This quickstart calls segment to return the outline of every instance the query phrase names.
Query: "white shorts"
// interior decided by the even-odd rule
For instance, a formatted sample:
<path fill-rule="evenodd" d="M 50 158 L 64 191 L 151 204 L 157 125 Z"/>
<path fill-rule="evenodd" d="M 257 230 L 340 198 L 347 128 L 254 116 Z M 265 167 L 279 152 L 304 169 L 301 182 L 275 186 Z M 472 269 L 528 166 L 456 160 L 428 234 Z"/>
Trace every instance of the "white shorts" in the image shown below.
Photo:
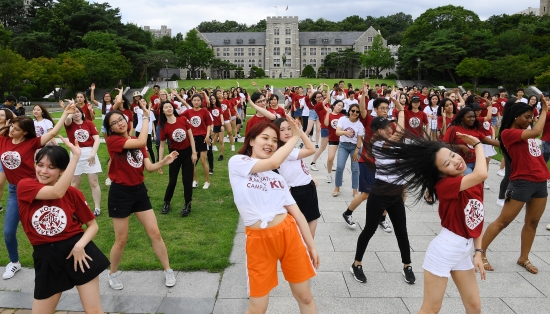
<path fill-rule="evenodd" d="M 225 119 L 224 124 L 230 124 L 231 120 L 226 120 Z"/>
<path fill-rule="evenodd" d="M 486 158 L 491 157 L 497 154 L 497 153 L 493 146 L 491 145 L 486 144 L 482 144 L 485 157 Z M 487 136 L 488 138 L 492 138 L 491 136 Z"/>
<path fill-rule="evenodd" d="M 97 154 L 95 156 L 95 164 L 91 166 L 89 164 L 88 159 L 91 155 L 93 148 L 91 147 L 81 147 L 81 155 L 76 167 L 74 175 L 89 174 L 93 174 L 102 172 L 101 164 L 100 163 Z"/>
<path fill-rule="evenodd" d="M 427 250 L 424 262 L 422 267 L 427 271 L 439 277 L 450 277 L 451 271 L 464 270 L 470 270 L 474 268 L 472 261 L 472 255 L 473 239 L 466 239 L 452 232 L 445 228 L 444 227 L 437 237 L 431 241 Z"/>

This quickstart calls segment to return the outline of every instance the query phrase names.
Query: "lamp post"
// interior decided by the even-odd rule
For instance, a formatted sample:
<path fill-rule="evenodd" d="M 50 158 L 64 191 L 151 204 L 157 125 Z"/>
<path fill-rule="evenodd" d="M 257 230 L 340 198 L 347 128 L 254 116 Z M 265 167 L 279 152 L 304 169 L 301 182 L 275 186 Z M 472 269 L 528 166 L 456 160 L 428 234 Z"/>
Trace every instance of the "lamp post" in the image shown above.
<path fill-rule="evenodd" d="M 420 81 L 421 80 L 420 67 L 421 58 L 419 56 L 416 61 L 418 62 L 418 81 Z"/>

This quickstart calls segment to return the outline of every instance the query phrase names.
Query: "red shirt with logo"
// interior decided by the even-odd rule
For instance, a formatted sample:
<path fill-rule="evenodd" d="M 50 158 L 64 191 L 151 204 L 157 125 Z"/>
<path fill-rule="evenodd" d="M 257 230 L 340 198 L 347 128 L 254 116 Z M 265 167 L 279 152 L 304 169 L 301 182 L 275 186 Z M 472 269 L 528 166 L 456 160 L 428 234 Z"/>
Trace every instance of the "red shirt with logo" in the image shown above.
<path fill-rule="evenodd" d="M 81 108 L 84 114 L 85 118 L 90 119 L 91 119 L 91 116 L 90 109 L 89 109 L 87 104 L 84 104 Z"/>
<path fill-rule="evenodd" d="M 38 193 L 45 185 L 40 183 L 35 179 L 27 178 L 20 181 L 17 192 L 20 220 L 23 228 L 32 246 L 62 241 L 68 239 L 76 235 L 84 232 L 81 225 L 95 219 L 95 218 L 86 201 L 82 192 L 74 187 L 70 186 L 62 198 L 58 199 L 44 200 L 36 200 L 34 199 Z"/>
<path fill-rule="evenodd" d="M 144 182 L 144 177 L 143 173 L 144 169 L 144 159 L 148 157 L 145 147 L 142 147 L 138 149 L 123 149 L 126 141 L 137 138 L 132 136 L 127 138 L 117 135 L 112 135 L 107 138 L 106 143 L 111 161 L 111 165 L 109 168 L 108 176 L 111 180 L 111 181 L 124 186 L 137 186 Z"/>
<path fill-rule="evenodd" d="M 486 137 L 477 130 L 478 129 L 473 129 L 465 128 L 460 125 L 458 126 L 452 126 L 448 128 L 444 136 L 443 141 L 450 144 L 463 145 L 467 146 L 470 150 L 471 154 L 467 158 L 461 150 L 458 151 L 463 158 L 466 163 L 472 163 L 476 161 L 475 150 L 473 146 L 466 144 L 460 137 L 456 136 L 456 132 L 461 132 L 459 133 L 470 135 L 481 140 Z"/>
<path fill-rule="evenodd" d="M 436 183 L 435 188 L 439 201 L 439 206 L 438 210 L 442 226 L 456 234 L 467 239 L 474 238 L 478 238 L 482 234 L 484 219 L 484 209 L 483 198 L 484 194 L 482 182 L 465 190 L 460 191 L 461 182 L 464 176 L 458 176 L 456 177 L 443 177 Z"/>
<path fill-rule="evenodd" d="M 423 111 L 425 107 L 429 106 L 429 97 L 428 95 L 424 95 L 420 93 L 416 95 L 420 98 L 420 111 Z"/>
<path fill-rule="evenodd" d="M 41 137 L 26 139 L 22 142 L 18 144 L 13 144 L 12 138 L 4 136 L 0 136 L 0 159 L 8 182 L 15 185 L 18 185 L 19 181 L 25 178 L 36 178 L 34 163 L 34 155 L 36 150 L 42 147 L 41 142 Z"/>
<path fill-rule="evenodd" d="M 150 97 L 150 102 L 152 105 L 152 109 L 156 115 L 159 115 L 160 113 L 160 101 L 158 104 L 156 103 L 155 102 L 156 99 L 159 99 L 159 95 L 155 94 L 152 94 Z"/>
<path fill-rule="evenodd" d="M 68 138 L 71 143 L 75 143 L 75 138 L 78 142 L 80 147 L 93 147 L 94 142 L 93 135 L 99 135 L 97 129 L 93 123 L 89 120 L 85 120 L 80 124 L 78 124 L 73 121 L 70 125 L 64 124 Z"/>
<path fill-rule="evenodd" d="M 205 108 L 201 108 L 198 110 L 192 109 L 184 111 L 183 116 L 187 118 L 191 126 L 193 136 L 206 136 L 208 127 L 213 124 L 212 118 L 209 112 Z"/>
<path fill-rule="evenodd" d="M 257 115 L 253 115 L 247 122 L 246 124 L 245 137 L 254 125 L 264 120 L 269 122 L 272 120 L 270 120 L 266 117 L 258 117 Z"/>
<path fill-rule="evenodd" d="M 547 114 L 546 117 L 545 125 L 544 126 L 542 135 L 541 140 L 545 142 L 550 142 L 550 114 Z"/>
<path fill-rule="evenodd" d="M 479 102 L 479 104 L 482 109 L 481 114 L 480 112 L 480 117 L 486 117 L 488 111 L 486 102 L 482 99 L 480 99 Z"/>
<path fill-rule="evenodd" d="M 443 116 L 439 115 L 437 119 L 438 130 L 442 130 L 444 124 L 443 123 Z M 447 129 L 450 125 L 450 124 L 454 118 L 454 114 L 453 117 L 445 117 L 445 124 L 447 127 Z M 442 140 L 444 136 L 444 135 L 442 132 L 439 137 Z"/>
<path fill-rule="evenodd" d="M 224 121 L 230 121 L 231 117 L 231 112 L 229 108 L 231 107 L 229 100 L 225 99 L 221 101 L 221 106 L 224 119 Z"/>
<path fill-rule="evenodd" d="M 531 138 L 523 140 L 520 138 L 524 130 L 520 129 L 506 129 L 501 132 L 501 139 L 511 159 L 512 173 L 511 171 L 510 180 L 526 180 L 532 182 L 543 182 L 550 178 L 548 168 L 545 162 L 540 148 L 535 139 Z"/>
<path fill-rule="evenodd" d="M 486 136 L 484 137 L 491 136 L 492 138 L 492 129 L 491 122 L 489 121 L 485 121 L 485 119 L 481 117 L 478 117 L 477 119 L 479 123 L 479 132 Z"/>
<path fill-rule="evenodd" d="M 509 100 L 506 98 L 500 98 L 500 96 L 497 100 L 497 103 L 500 104 L 500 112 L 502 116 L 504 108 L 505 107 L 506 103 Z"/>
<path fill-rule="evenodd" d="M 292 99 L 293 101 L 293 111 L 300 109 L 300 100 L 305 97 L 305 95 L 301 95 L 295 94 Z"/>
<path fill-rule="evenodd" d="M 277 109 L 273 109 L 270 105 L 269 107 L 268 105 L 267 110 L 272 113 L 278 118 L 285 118 L 286 116 L 285 109 L 280 106 L 277 107 Z"/>
<path fill-rule="evenodd" d="M 221 107 L 213 106 L 215 107 L 208 107 L 208 109 L 211 114 L 213 118 L 213 125 L 215 126 L 219 126 L 223 125 L 223 111 Z"/>
<path fill-rule="evenodd" d="M 314 107 L 314 109 L 319 118 L 319 120 L 321 123 L 321 129 L 326 129 L 327 127 L 324 123 L 326 115 L 327 114 L 328 114 L 327 110 L 324 109 L 324 107 L 330 108 L 330 106 L 328 103 L 324 105 L 323 106 L 323 102 L 317 102 L 317 103 Z"/>
<path fill-rule="evenodd" d="M 405 125 L 405 129 L 411 132 L 420 137 L 423 137 L 424 133 L 423 132 L 423 126 L 428 125 L 428 119 L 426 113 L 420 110 L 418 112 L 414 112 L 410 110 L 404 109 Z"/>
<path fill-rule="evenodd" d="M 345 115 L 341 113 L 335 114 L 330 113 L 332 114 L 329 114 L 329 126 L 327 127 L 329 131 L 329 142 L 339 142 L 340 138 L 340 136 L 336 135 L 336 132 L 338 121 L 341 117 L 345 116 Z"/>
<path fill-rule="evenodd" d="M 230 113 L 231 113 L 231 116 L 235 116 L 236 115 L 236 111 L 235 107 L 237 104 L 238 100 L 237 98 L 233 98 L 228 100 Z"/>
<path fill-rule="evenodd" d="M 500 112 L 502 112 L 502 107 L 500 103 L 498 102 L 497 102 L 492 105 L 491 113 L 492 117 L 497 117 Z"/>
<path fill-rule="evenodd" d="M 167 138 L 170 142 L 169 148 L 173 150 L 183 150 L 189 148 L 190 144 L 188 137 L 188 130 L 192 128 L 186 117 L 181 116 L 177 117 L 175 123 L 171 124 L 169 122 L 165 122 L 163 126 L 160 129 L 160 140 L 165 142 Z"/>

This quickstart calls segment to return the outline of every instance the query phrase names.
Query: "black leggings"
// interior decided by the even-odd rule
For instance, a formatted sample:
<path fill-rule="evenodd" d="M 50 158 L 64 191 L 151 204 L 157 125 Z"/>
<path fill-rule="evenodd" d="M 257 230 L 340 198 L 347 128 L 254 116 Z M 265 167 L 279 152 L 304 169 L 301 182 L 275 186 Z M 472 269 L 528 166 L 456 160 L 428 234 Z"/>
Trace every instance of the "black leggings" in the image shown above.
<path fill-rule="evenodd" d="M 147 149 L 152 163 L 155 163 L 155 153 L 154 153 L 152 141 L 151 134 L 148 134 L 147 143 Z M 140 132 L 136 131 L 135 133 L 137 138 L 138 137 L 139 137 Z"/>
<path fill-rule="evenodd" d="M 505 174 L 500 184 L 499 197 L 497 198 L 502 199 L 506 198 L 505 197 L 505 193 L 507 189 L 510 180 L 509 180 L 511 173 L 511 165 L 508 159 L 504 157 L 504 154 L 503 156 L 505 163 Z"/>
<path fill-rule="evenodd" d="M 181 168 L 183 186 L 184 186 L 184 198 L 186 204 L 192 202 L 192 196 L 193 192 L 192 183 L 193 179 L 194 165 L 191 159 L 192 151 L 191 147 L 185 148 L 187 149 L 177 151 L 179 154 L 177 158 L 169 165 L 169 182 L 167 186 L 164 198 L 164 201 L 169 203 L 173 196 L 177 181 L 177 177 L 180 169 Z"/>
<path fill-rule="evenodd" d="M 411 264 L 410 249 L 406 223 L 406 214 L 404 205 L 402 195 L 380 195 L 371 193 L 367 199 L 366 210 L 366 217 L 365 226 L 357 241 L 355 260 L 361 262 L 369 242 L 376 231 L 379 224 L 381 216 L 385 208 L 393 225 L 395 234 L 401 254 L 402 264 Z M 374 184 L 379 184 L 379 180 Z"/>
<path fill-rule="evenodd" d="M 213 150 L 212 152 L 214 143 L 213 145 L 212 143 L 208 148 L 207 146 L 207 158 L 209 166 L 209 169 L 212 170 L 214 169 L 214 165 Z M 212 142 L 212 139 L 211 140 Z"/>

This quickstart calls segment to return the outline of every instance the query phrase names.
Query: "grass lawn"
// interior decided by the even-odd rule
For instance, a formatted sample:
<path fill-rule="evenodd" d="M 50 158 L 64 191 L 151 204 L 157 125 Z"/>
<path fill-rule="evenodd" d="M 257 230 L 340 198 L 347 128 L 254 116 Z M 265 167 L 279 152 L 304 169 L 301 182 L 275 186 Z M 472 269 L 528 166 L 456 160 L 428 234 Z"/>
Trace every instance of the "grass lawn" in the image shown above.
<path fill-rule="evenodd" d="M 145 182 L 158 222 L 160 230 L 167 247 L 172 269 L 178 270 L 198 270 L 221 271 L 230 265 L 229 259 L 238 219 L 238 212 L 233 202 L 232 191 L 228 181 L 227 161 L 233 154 L 228 143 L 226 147 L 225 160 L 221 162 L 216 161 L 219 154 L 215 153 L 214 174 L 210 176 L 211 186 L 207 191 L 202 189 L 204 178 L 201 165 L 197 166 L 199 187 L 194 189 L 191 215 L 183 219 L 178 213 L 184 205 L 183 194 L 183 186 L 180 179 L 171 203 L 172 209 L 168 215 L 159 214 L 163 204 L 165 188 L 168 182 L 168 167 L 164 168 L 165 175 L 154 172 L 145 174 Z M 144 270 L 163 269 L 153 251 L 147 234 L 135 216 L 131 216 L 129 237 L 120 268 L 124 270 Z M 107 201 L 109 188 L 103 184 L 107 176 L 107 162 L 108 155 L 105 144 L 101 144 L 98 154 L 104 171 L 98 176 L 102 192 L 101 214 L 97 219 L 100 229 L 94 241 L 107 257 L 114 240 L 114 233 L 111 220 L 108 216 Z M 17 236 L 19 243 L 19 251 L 21 262 L 26 267 L 33 267 L 32 248 L 21 227 L 19 227 Z M 81 187 L 89 204 L 93 206 L 91 192 L 85 175 Z M 9 262 L 4 243 L 0 247 L 0 264 L 4 265 Z M 6 187 L 2 203 L 5 209 L 7 197 Z M 0 212 L 0 225 L 4 223 L 4 214 Z M 94 121 L 99 130 L 101 120 Z M 243 143 L 236 143 L 237 151 Z M 54 113 L 54 117 L 59 117 L 61 113 Z M 65 135 L 64 128 L 60 134 Z"/>

